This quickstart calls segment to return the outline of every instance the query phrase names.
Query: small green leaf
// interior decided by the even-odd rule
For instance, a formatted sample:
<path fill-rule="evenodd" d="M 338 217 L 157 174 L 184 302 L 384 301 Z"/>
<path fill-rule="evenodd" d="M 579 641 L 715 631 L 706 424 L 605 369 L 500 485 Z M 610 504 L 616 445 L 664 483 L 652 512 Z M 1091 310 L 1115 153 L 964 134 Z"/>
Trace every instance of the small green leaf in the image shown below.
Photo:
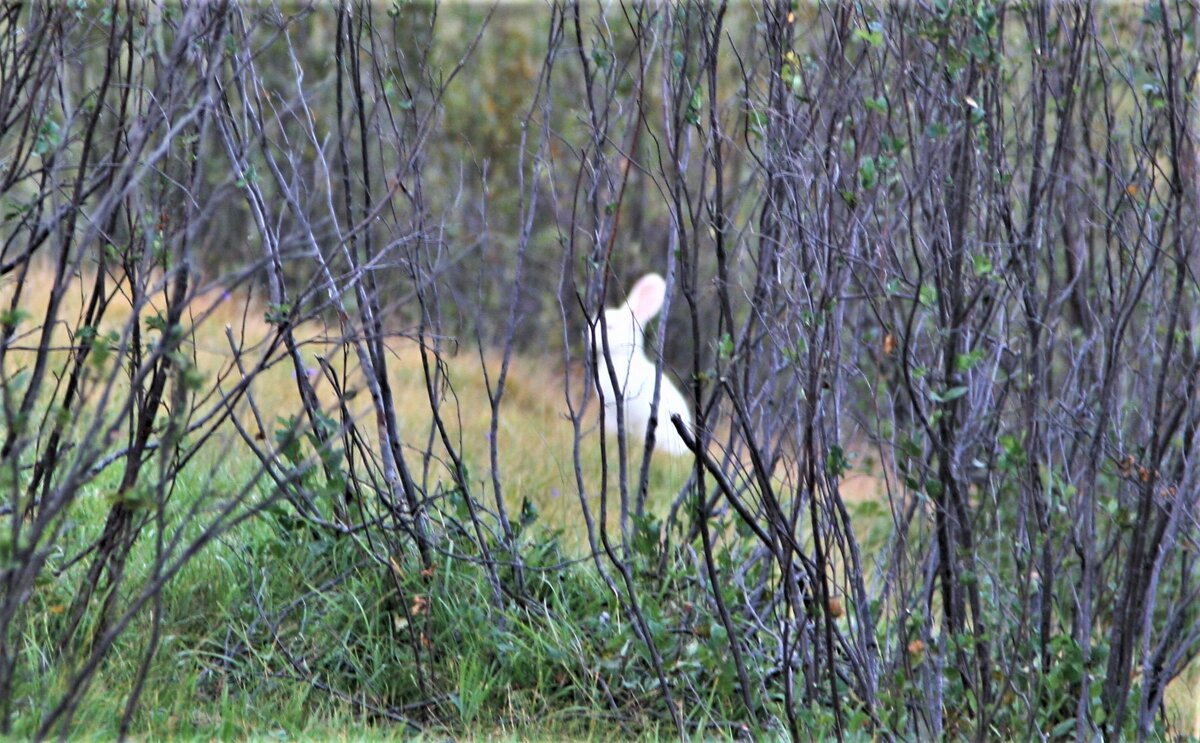
<path fill-rule="evenodd" d="M 943 401 L 949 402 L 959 398 L 966 394 L 968 388 L 964 386 L 954 386 L 956 387 L 949 388 L 942 397 Z"/>
<path fill-rule="evenodd" d="M 859 185 L 863 190 L 868 190 L 874 187 L 878 181 L 878 172 L 875 161 L 873 157 L 867 156 L 860 161 L 858 172 L 858 179 Z"/>
<path fill-rule="evenodd" d="M 855 40 L 864 42 L 875 48 L 882 47 L 884 41 L 882 32 L 879 30 L 860 29 L 855 29 L 853 36 Z M 878 23 L 872 23 L 871 26 L 878 26 Z"/>
<path fill-rule="evenodd" d="M 165 332 L 167 328 L 167 322 L 165 317 L 160 312 L 153 315 L 148 317 L 147 317 L 145 321 L 148 329 L 161 332 Z"/>
<path fill-rule="evenodd" d="M 697 88 L 693 92 L 685 112 L 685 119 L 688 123 L 696 126 L 700 126 L 700 116 L 703 106 L 703 93 L 701 89 Z"/>
<path fill-rule="evenodd" d="M 957 371 L 962 372 L 968 371 L 976 366 L 983 357 L 983 351 L 979 349 L 975 349 L 967 353 L 957 356 L 955 360 L 955 367 Z"/>
<path fill-rule="evenodd" d="M 840 477 L 849 469 L 849 460 L 841 446 L 833 445 L 828 452 L 826 463 L 826 468 L 831 476 Z"/>
<path fill-rule="evenodd" d="M 733 355 L 734 345 L 731 335 L 726 333 L 720 338 L 717 351 L 718 351 L 718 358 L 727 359 Z"/>
<path fill-rule="evenodd" d="M 761 139 L 766 134 L 770 120 L 768 115 L 762 111 L 753 110 L 748 113 L 747 120 L 748 130 Z"/>
<path fill-rule="evenodd" d="M 528 527 L 537 521 L 539 517 L 539 512 L 535 503 L 527 498 L 522 498 L 522 504 L 520 522 L 523 527 Z"/>
<path fill-rule="evenodd" d="M 0 312 L 0 325 L 1 325 L 11 330 L 22 322 L 30 317 L 30 313 L 23 308 L 17 307 Z"/>
<path fill-rule="evenodd" d="M 280 327 L 285 326 L 288 322 L 292 309 L 292 305 L 288 303 L 269 303 L 265 315 L 265 320 L 268 324 Z"/>
<path fill-rule="evenodd" d="M 44 156 L 58 146 L 60 139 L 60 127 L 58 123 L 52 119 L 47 118 L 42 124 L 35 140 L 33 149 L 34 153 L 40 156 Z"/>
<path fill-rule="evenodd" d="M 945 393 L 940 394 L 933 391 L 929 392 L 929 398 L 935 402 L 941 403 L 950 402 L 963 396 L 967 391 L 967 387 L 963 386 L 957 386 L 948 389 Z"/>
<path fill-rule="evenodd" d="M 297 434 L 298 420 L 294 417 L 277 417 L 277 426 L 274 437 L 282 455 L 293 465 L 299 465 L 302 460 L 301 442 Z"/>
<path fill-rule="evenodd" d="M 248 185 L 257 183 L 259 179 L 254 165 L 250 164 L 245 170 L 243 176 L 237 179 L 236 184 L 237 188 L 246 188 Z"/>

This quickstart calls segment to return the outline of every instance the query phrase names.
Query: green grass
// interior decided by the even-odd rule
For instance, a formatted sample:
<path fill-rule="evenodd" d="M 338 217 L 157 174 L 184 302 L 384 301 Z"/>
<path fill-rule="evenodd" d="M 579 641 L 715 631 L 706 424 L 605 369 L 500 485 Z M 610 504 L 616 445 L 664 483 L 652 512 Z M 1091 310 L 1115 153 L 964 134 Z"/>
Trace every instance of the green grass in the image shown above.
<path fill-rule="evenodd" d="M 319 537 L 281 508 L 242 525 L 190 561 L 163 593 L 161 649 L 152 665 L 133 728 L 138 738 L 409 737 L 411 728 L 364 714 L 350 699 L 403 708 L 433 734 L 608 738 L 615 731 L 597 678 L 639 663 L 629 658 L 632 635 L 619 620 L 621 610 L 590 565 L 570 562 L 577 553 L 560 548 L 545 527 L 533 526 L 525 537 L 529 546 L 527 588 L 536 601 L 527 609 L 494 609 L 489 582 L 466 545 L 446 540 L 432 570 L 424 576 L 414 555 L 399 553 L 394 577 L 360 540 Z M 22 666 L 29 669 L 17 700 L 16 737 L 30 737 L 37 729 L 41 701 L 60 698 L 72 670 L 54 663 L 45 651 L 55 642 L 61 616 L 86 562 L 39 586 L 29 605 L 30 623 L 24 628 Z M 143 610 L 106 660 L 73 720 L 72 737 L 113 738 L 151 629 L 151 613 Z M 87 489 L 73 509 L 66 553 L 94 539 L 102 525 L 118 469 L 112 468 Z M 401 582 L 423 646 L 423 684 L 416 671 L 393 578 Z M 207 467 L 195 467 L 176 483 L 176 499 L 182 507 L 212 486 Z M 130 560 L 127 585 L 137 586 L 152 562 L 153 533 L 143 533 Z M 653 716 L 639 717 L 636 705 L 621 712 L 639 735 L 658 730 L 666 722 Z M 215 487 L 231 487 L 251 469 L 249 461 L 226 466 Z M 287 651 L 338 693 L 316 688 L 296 675 Z M 615 659 L 621 662 L 604 671 L 598 665 Z M 203 521 L 184 527 L 197 533 Z"/>
<path fill-rule="evenodd" d="M 619 607 L 587 566 L 542 571 L 530 564 L 529 591 L 539 599 L 536 609 L 499 612 L 489 607 L 490 590 L 481 570 L 446 557 L 426 580 L 414 569 L 403 583 L 427 598 L 420 623 L 429 644 L 423 661 L 426 687 L 419 688 L 388 573 L 369 563 L 337 587 L 313 594 L 276 628 L 281 640 L 272 642 L 252 604 L 260 604 L 271 614 L 360 560 L 362 554 L 347 541 L 315 541 L 304 531 L 289 532 L 266 518 L 231 535 L 192 562 L 164 593 L 164 639 L 151 671 L 133 729 L 139 738 L 282 738 L 343 739 L 408 737 L 412 732 L 403 725 L 360 715 L 353 705 L 291 676 L 282 646 L 301 657 L 326 683 L 361 699 L 409 706 L 431 735 L 608 739 L 616 732 L 673 734 L 667 721 L 639 714 L 631 695 L 621 713 L 628 718 L 624 729 L 609 719 L 598 676 L 639 665 L 628 649 L 632 638 L 618 619 Z M 72 737 L 112 738 L 149 629 L 149 612 L 142 614 L 108 659 L 75 718 Z M 64 676 L 46 674 L 28 678 L 24 704 L 31 709 L 34 699 L 54 699 L 63 691 Z M 35 665 L 51 634 L 28 627 L 24 660 Z M 17 714 L 17 737 L 30 737 L 38 723 L 36 714 Z M 51 585 L 38 592 L 44 606 L 62 598 Z M 53 612 L 33 610 L 34 616 L 53 616 Z"/>
<path fill-rule="evenodd" d="M 421 723 L 424 739 L 457 738 L 579 740 L 675 737 L 641 647 L 618 604 L 589 561 L 579 562 L 577 545 L 560 533 L 565 524 L 544 519 L 523 534 L 529 605 L 496 610 L 485 572 L 473 560 L 471 545 L 451 539 L 441 544 L 433 570 L 423 576 L 418 559 L 397 540 L 397 570 L 370 558 L 371 548 L 358 539 L 319 537 L 280 509 L 248 522 L 199 554 L 164 591 L 161 648 L 151 668 L 132 731 L 141 739 L 411 739 L 413 729 L 363 712 L 350 699 L 399 708 Z M 688 710 L 687 724 L 698 736 L 730 737 L 736 730 L 724 721 L 739 718 L 739 703 L 720 629 L 708 619 L 687 636 L 668 631 L 687 624 L 687 602 L 704 600 L 686 593 L 687 568 L 679 565 L 680 581 L 647 582 L 640 597 L 669 670 L 703 689 L 704 706 Z M 28 674 L 17 708 L 15 737 L 28 738 L 37 729 L 39 701 L 59 698 L 66 676 L 47 656 L 58 618 L 83 567 L 78 565 L 54 580 L 42 583 L 32 598 L 21 650 Z M 107 659 L 74 719 L 72 738 L 112 739 L 150 632 L 151 613 L 144 610 Z M 69 542 L 76 547 L 95 538 L 108 507 L 107 493 L 118 474 L 115 467 L 90 486 L 73 511 Z M 211 468 L 205 463 L 190 469 L 176 485 L 181 507 L 213 486 Z M 403 609 L 415 606 L 422 597 L 415 629 L 422 636 L 424 685 L 418 677 Z M 217 490 L 237 485 L 253 468 L 251 460 L 226 461 L 215 480 Z M 131 583 L 148 568 L 153 540 L 149 532 L 140 539 L 131 563 Z M 303 659 L 307 668 L 344 697 L 296 678 L 284 649 Z M 867 505 L 858 510 L 871 527 L 887 520 L 885 509 Z M 811 712 L 813 731 L 828 725 L 820 710 Z M 648 571 L 650 554 L 636 554 L 635 566 Z M 277 622 L 278 639 L 263 625 L 267 618 Z M 659 488 L 675 474 L 655 472 Z M 779 737 L 778 728 L 756 733 L 756 737 Z M 300 596 L 301 606 L 284 615 Z"/>
<path fill-rule="evenodd" d="M 579 564 L 585 541 L 560 378 L 538 359 L 515 359 L 499 433 L 501 477 L 510 514 L 519 521 L 527 499 L 540 516 L 521 533 L 531 602 L 526 608 L 494 607 L 492 589 L 471 545 L 448 538 L 425 576 L 405 539 L 387 545 L 315 534 L 282 507 L 245 523 L 209 546 L 182 569 L 162 593 L 160 646 L 149 672 L 133 726 L 134 735 L 146 738 L 410 736 L 412 729 L 364 711 L 363 705 L 394 708 L 436 734 L 608 738 L 615 732 L 674 735 L 669 720 L 646 693 L 646 662 L 616 600 L 589 563 Z M 63 539 L 27 606 L 13 732 L 19 738 L 33 736 L 48 705 L 60 698 L 75 669 L 51 653 L 88 560 L 63 568 L 65 561 L 98 538 L 122 472 L 118 463 L 87 485 L 68 510 Z M 198 537 L 223 497 L 239 490 L 258 464 L 226 425 L 174 483 L 166 536 Z M 73 718 L 72 737 L 113 738 L 151 633 L 153 613 L 145 608 L 105 659 Z M 458 410 L 445 410 L 461 438 L 474 496 L 494 504 L 487 454 L 488 406 L 477 358 L 465 356 L 447 361 L 458 398 Z M 397 346 L 391 365 L 405 441 L 424 442 L 430 424 L 419 357 L 412 347 Z M 268 426 L 300 410 L 290 369 L 285 363 L 265 372 L 252 389 Z M 194 339 L 198 366 L 212 381 L 227 362 L 221 327 L 239 317 L 240 307 L 222 307 Z M 651 476 L 651 508 L 662 512 L 689 473 L 687 466 L 658 457 Z M 139 588 L 151 570 L 155 537 L 153 523 L 143 530 L 128 562 L 123 599 Z M 595 503 L 600 469 L 594 419 L 585 444 L 584 478 Z M 328 329 L 311 322 L 300 331 L 308 356 L 334 355 L 320 338 Z M 433 492 L 454 481 L 446 467 L 435 465 L 426 486 Z M 254 309 L 247 332 L 252 342 L 272 332 Z M 609 526 L 617 527 L 616 484 L 610 482 Z M 371 420 L 365 393 L 352 400 L 363 420 Z M 127 316 L 115 311 L 101 330 L 118 329 Z M 90 612 L 76 637 L 88 638 L 96 617 Z M 618 725 L 609 698 L 622 699 Z M 203 504 L 194 519 L 183 522 L 195 502 Z M 421 649 L 420 673 L 412 650 L 413 640 Z M 15 367 L 27 362 L 18 352 L 8 358 Z M 703 713 L 694 716 L 698 729 L 709 724 Z M 326 404 L 333 403 L 327 384 L 320 389 Z"/>

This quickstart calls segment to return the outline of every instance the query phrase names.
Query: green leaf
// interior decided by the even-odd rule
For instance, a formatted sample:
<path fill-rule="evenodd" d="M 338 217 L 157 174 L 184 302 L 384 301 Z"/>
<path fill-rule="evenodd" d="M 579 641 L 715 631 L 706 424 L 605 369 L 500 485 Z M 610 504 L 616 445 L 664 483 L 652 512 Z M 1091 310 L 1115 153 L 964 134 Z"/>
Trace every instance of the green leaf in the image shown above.
<path fill-rule="evenodd" d="M 726 359 L 730 358 L 732 356 L 734 348 L 734 344 L 731 336 L 728 332 L 722 335 L 719 341 L 717 350 L 719 358 Z"/>
<path fill-rule="evenodd" d="M 167 328 L 167 322 L 165 317 L 160 312 L 146 318 L 145 322 L 148 329 L 161 332 L 165 332 Z"/>
<path fill-rule="evenodd" d="M 945 393 L 939 394 L 932 391 L 929 393 L 929 397 L 936 402 L 943 403 L 952 401 L 961 397 L 967 392 L 968 388 L 964 386 L 957 386 L 948 389 Z"/>
<path fill-rule="evenodd" d="M 268 324 L 280 327 L 287 325 L 293 306 L 289 303 L 269 303 L 265 315 L 265 320 Z"/>
<path fill-rule="evenodd" d="M 685 114 L 685 119 L 688 123 L 696 126 L 700 126 L 700 115 L 703 105 L 703 93 L 701 89 L 697 87 L 693 92 L 688 104 Z"/>
<path fill-rule="evenodd" d="M 853 36 L 855 40 L 864 42 L 875 48 L 882 47 L 884 40 L 883 35 L 881 30 L 870 30 L 861 28 L 854 31 Z M 878 27 L 877 22 L 869 25 Z"/>
<path fill-rule="evenodd" d="M 30 317 L 30 313 L 23 308 L 17 307 L 0 312 L 0 325 L 4 326 L 10 330 L 20 324 L 21 322 Z"/>
<path fill-rule="evenodd" d="M 243 176 L 237 179 L 236 184 L 237 188 L 246 188 L 248 185 L 257 183 L 259 179 L 254 165 L 250 164 L 246 169 Z"/>
<path fill-rule="evenodd" d="M 58 146 L 60 139 L 60 133 L 61 129 L 58 123 L 52 119 L 47 118 L 42 124 L 36 137 L 33 149 L 34 153 L 40 156 L 44 156 Z"/>
<path fill-rule="evenodd" d="M 765 134 L 769 121 L 769 117 L 765 112 L 754 110 L 748 113 L 748 126 L 750 130 L 760 137 Z"/>
<path fill-rule="evenodd" d="M 119 345 L 120 337 L 113 329 L 104 334 L 95 336 L 92 340 L 91 351 L 89 361 L 98 369 L 102 367 L 108 360 L 113 350 Z"/>
<path fill-rule="evenodd" d="M 275 439 L 280 448 L 281 453 L 292 465 L 299 465 L 302 460 L 301 440 L 297 435 L 298 420 L 294 417 L 277 417 L 278 426 L 274 434 Z"/>
<path fill-rule="evenodd" d="M 875 161 L 873 157 L 867 156 L 860 161 L 858 172 L 858 179 L 859 185 L 863 190 L 868 190 L 874 187 L 878 181 L 878 172 Z"/>
<path fill-rule="evenodd" d="M 522 527 L 527 527 L 538 521 L 539 513 L 535 503 L 524 496 L 522 500 L 520 523 Z"/>
<path fill-rule="evenodd" d="M 833 445 L 828 452 L 826 463 L 826 467 L 829 473 L 836 477 L 842 476 L 849 468 L 849 461 L 843 449 L 838 445 Z"/>
<path fill-rule="evenodd" d="M 975 349 L 964 354 L 957 356 L 955 360 L 955 369 L 959 372 L 965 372 L 975 367 L 982 358 L 984 354 L 981 349 Z"/>

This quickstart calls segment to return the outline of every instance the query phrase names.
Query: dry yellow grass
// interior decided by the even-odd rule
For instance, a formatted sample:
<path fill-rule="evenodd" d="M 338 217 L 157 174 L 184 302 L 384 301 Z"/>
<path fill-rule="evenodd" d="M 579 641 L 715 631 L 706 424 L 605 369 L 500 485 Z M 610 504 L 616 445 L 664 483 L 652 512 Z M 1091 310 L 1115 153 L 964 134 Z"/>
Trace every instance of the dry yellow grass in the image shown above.
<path fill-rule="evenodd" d="M 560 365 L 518 356 L 512 360 L 497 431 L 499 477 L 510 514 L 517 514 L 525 497 L 539 509 L 543 523 L 566 532 L 569 543 L 582 539 L 583 521 L 573 458 L 574 430 L 569 419 Z M 265 303 L 256 292 L 243 291 L 230 294 L 215 286 L 199 290 L 190 303 L 183 324 L 195 330 L 187 347 L 208 388 L 217 380 L 228 391 L 240 378 L 227 333 L 243 348 L 242 367 L 270 363 L 251 386 L 249 399 L 237 408 L 240 421 L 253 433 L 259 433 L 249 401 L 259 410 L 265 431 L 260 447 L 271 444 L 277 420 L 303 413 L 294 371 L 281 346 L 268 357 L 267 348 L 277 329 L 265 320 Z M 473 491 L 486 504 L 494 504 L 489 446 L 491 411 L 479 355 L 465 351 L 443 358 L 450 385 L 440 412 L 468 470 Z M 314 320 L 302 324 L 296 331 L 304 362 L 326 412 L 337 420 L 339 401 L 332 385 L 319 370 L 321 357 L 347 393 L 343 401 L 364 435 L 376 441 L 373 406 L 363 384 L 353 350 L 340 340 L 344 331 L 337 325 Z M 388 371 L 403 441 L 413 469 L 420 468 L 420 453 L 431 439 L 433 424 L 420 349 L 415 340 L 398 335 L 389 340 Z M 48 268 L 33 270 L 19 305 L 29 315 L 20 327 L 21 340 L 4 365 L 9 375 L 32 363 L 53 281 Z M 69 361 L 70 328 L 79 326 L 94 277 L 75 277 L 52 335 L 51 368 L 59 372 Z M 585 427 L 581 449 L 582 471 L 586 489 L 596 502 L 601 473 L 594 403 Z M 657 455 L 653 465 L 656 503 L 668 503 L 689 472 L 686 463 Z M 253 456 L 231 424 L 221 428 L 209 456 L 199 458 L 213 466 L 229 466 L 229 449 L 235 458 Z M 120 294 L 97 328 L 99 334 L 124 331 L 133 309 Z M 445 450 L 433 434 L 435 464 L 431 466 L 429 488 L 452 482 Z M 152 298 L 141 312 L 143 319 L 157 314 L 166 305 L 161 294 Z M 497 353 L 483 355 L 494 384 L 502 361 Z M 11 281 L 0 285 L 0 306 L 7 306 L 15 289 Z M 616 484 L 610 481 L 610 502 L 617 502 Z M 88 399 L 93 403 L 101 390 L 94 384 Z M 158 337 L 142 328 L 149 341 Z"/>
<path fill-rule="evenodd" d="M 574 431 L 569 418 L 564 374 L 558 361 L 516 356 L 512 360 L 498 426 L 498 465 L 507 507 L 518 510 L 524 497 L 536 505 L 546 524 L 572 533 L 583 526 L 573 455 Z M 184 321 L 195 329 L 190 350 L 207 385 L 219 379 L 227 390 L 239 379 L 227 333 L 244 349 L 242 363 L 247 369 L 264 360 L 266 348 L 277 329 L 266 321 L 262 292 L 241 291 L 230 294 L 215 285 L 195 292 Z M 459 443 L 477 494 L 493 503 L 488 438 L 492 415 L 479 355 L 467 350 L 443 358 L 452 392 L 443 402 L 441 412 L 454 442 Z M 342 329 L 336 325 L 309 320 L 295 331 L 306 365 L 327 413 L 336 414 L 339 402 L 331 384 L 317 371 L 322 357 L 348 394 L 346 405 L 367 437 L 375 439 L 373 408 L 363 386 L 352 348 L 341 342 Z M 389 340 L 389 375 L 403 438 L 414 460 L 430 439 L 433 425 L 420 349 L 415 340 L 398 335 Z M 292 366 L 279 347 L 270 358 L 271 363 L 251 388 L 251 398 L 264 418 L 265 440 L 269 442 L 277 419 L 300 415 L 302 409 Z M 30 315 L 21 328 L 25 338 L 6 363 L 9 372 L 30 363 L 49 298 L 52 276 L 45 266 L 32 272 L 20 305 Z M 79 326 L 94 276 L 76 277 L 66 297 L 53 337 L 52 367 L 63 369 L 68 361 L 69 326 Z M 689 474 L 690 461 L 659 454 L 653 459 L 651 501 L 660 506 L 668 504 Z M 599 431 L 594 400 L 586 414 L 581 449 L 581 470 L 586 491 L 597 504 L 600 482 Z M 855 501 L 878 496 L 880 482 L 861 472 L 847 479 L 842 494 Z M 125 296 L 119 295 L 97 330 L 123 332 L 132 310 Z M 488 351 L 482 359 L 494 384 L 502 362 L 499 354 Z M 239 438 L 231 425 L 221 431 L 219 451 L 237 446 Z M 155 315 L 166 305 L 161 293 L 151 299 L 141 313 L 144 318 Z M 642 448 L 630 441 L 631 477 L 636 475 Z M 242 423 L 255 432 L 256 423 L 246 403 L 238 408 Z M 0 285 L 0 306 L 9 304 L 13 289 L 11 282 Z M 573 370 L 574 400 L 580 400 L 581 371 Z M 450 472 L 443 467 L 434 469 L 432 478 L 450 482 Z M 447 454 L 435 437 L 434 454 L 445 464 Z M 610 501 L 615 504 L 619 486 L 609 477 Z M 610 440 L 609 455 L 615 475 L 616 445 Z M 243 445 L 241 454 L 251 456 Z"/>

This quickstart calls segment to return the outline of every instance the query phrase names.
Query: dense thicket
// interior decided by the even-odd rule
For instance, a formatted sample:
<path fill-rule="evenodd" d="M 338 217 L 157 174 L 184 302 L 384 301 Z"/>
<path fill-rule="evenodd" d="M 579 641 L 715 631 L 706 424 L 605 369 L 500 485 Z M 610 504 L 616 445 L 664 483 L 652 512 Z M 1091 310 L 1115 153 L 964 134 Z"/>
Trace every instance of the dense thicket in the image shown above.
<path fill-rule="evenodd" d="M 144 622 L 143 670 L 159 651 L 164 587 L 210 544 L 249 520 L 270 519 L 305 548 L 306 594 L 257 603 L 249 632 L 223 648 L 212 672 L 239 678 L 269 650 L 288 675 L 367 715 L 421 726 L 439 719 L 451 647 L 472 627 L 497 667 L 516 674 L 519 632 L 571 626 L 574 638 L 551 664 L 558 705 L 599 705 L 618 721 L 656 719 L 688 732 L 776 729 L 798 738 L 865 731 L 883 737 L 1153 736 L 1179 730 L 1166 691 L 1199 652 L 1197 538 L 1200 312 L 1196 6 L 951 2 L 878 8 L 846 5 L 414 6 L 7 6 L 0 12 L 1 386 L 4 428 L 0 454 L 0 730 L 65 735 L 89 686 L 131 623 Z M 666 277 L 669 301 L 646 346 L 694 410 L 687 484 L 659 499 L 641 431 L 608 439 L 595 432 L 594 377 L 609 370 L 582 340 L 584 329 L 649 269 Z M 587 520 L 583 563 L 537 531 L 508 475 L 538 444 L 510 453 L 498 444 L 513 354 L 550 359 L 576 446 L 564 480 Z M 323 615 L 354 575 L 357 598 L 378 611 L 348 636 L 337 659 L 302 630 Z M 476 355 L 486 377 L 487 411 L 463 411 L 445 362 Z M 420 357 L 423 414 L 400 419 L 394 370 L 402 348 Z M 257 402 L 275 365 L 289 365 L 299 407 L 288 417 Z M 71 541 L 76 518 L 96 487 L 107 492 L 103 527 L 84 546 Z M 231 300 L 269 328 L 254 338 L 245 319 L 204 337 L 206 322 Z M 877 478 L 877 498 L 848 503 L 841 487 L 853 470 Z M 470 453 L 460 423 L 474 413 L 490 420 L 486 447 Z M 201 337 L 221 338 L 217 373 L 200 374 Z M 128 733 L 143 692 L 144 672 L 123 695 Z M 456 608 L 452 617 L 429 610 L 438 593 Z M 327 331 L 316 341 L 301 328 L 316 319 Z M 478 601 L 455 604 L 472 580 Z M 227 464 L 198 476 L 199 459 Z M 383 662 L 362 648 L 386 642 Z M 48 668 L 62 683 L 38 686 Z"/>

